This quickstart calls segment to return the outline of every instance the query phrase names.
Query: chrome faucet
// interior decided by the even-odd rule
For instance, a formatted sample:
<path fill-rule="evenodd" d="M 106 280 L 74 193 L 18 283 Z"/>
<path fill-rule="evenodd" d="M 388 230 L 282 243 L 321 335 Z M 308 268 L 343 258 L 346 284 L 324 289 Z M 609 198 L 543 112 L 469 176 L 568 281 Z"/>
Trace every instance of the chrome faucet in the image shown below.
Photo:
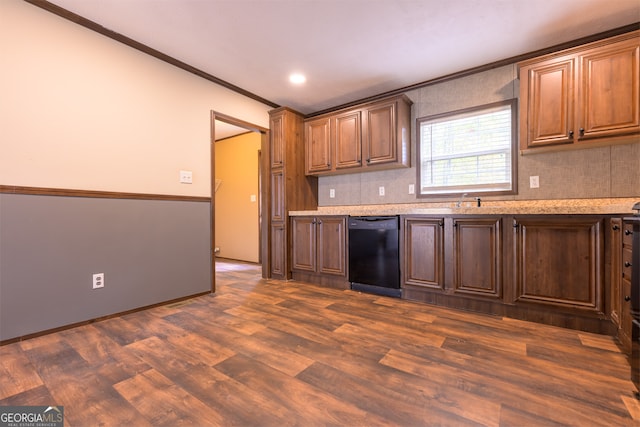
<path fill-rule="evenodd" d="M 463 200 L 468 194 L 469 193 L 465 193 L 461 195 L 459 200 L 457 202 L 455 206 L 457 207 L 455 208 L 460 208 L 462 205 Z"/>

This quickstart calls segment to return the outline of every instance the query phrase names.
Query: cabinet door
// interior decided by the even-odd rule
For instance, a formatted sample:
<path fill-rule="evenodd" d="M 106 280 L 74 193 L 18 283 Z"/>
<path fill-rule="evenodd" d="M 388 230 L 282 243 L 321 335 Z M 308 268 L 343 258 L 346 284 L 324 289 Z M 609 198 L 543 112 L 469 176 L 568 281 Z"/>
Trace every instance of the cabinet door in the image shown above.
<path fill-rule="evenodd" d="M 521 134 L 521 148 L 523 149 L 541 146 L 569 143 L 573 142 L 574 116 L 574 93 L 575 59 L 571 56 L 546 61 L 521 68 L 520 73 L 521 79 L 520 98 L 522 103 L 520 112 Z"/>
<path fill-rule="evenodd" d="M 306 143 L 305 147 L 306 151 L 305 156 L 306 170 L 306 174 L 310 174 L 329 171 L 331 170 L 331 152 L 330 129 L 330 118 L 322 118 L 316 120 L 305 122 L 305 139 Z"/>
<path fill-rule="evenodd" d="M 423 286 L 429 288 L 444 289 L 444 262 L 443 249 L 444 245 L 443 232 L 444 218 L 405 218 L 404 223 L 404 284 Z"/>
<path fill-rule="evenodd" d="M 271 176 L 271 221 L 283 221 L 285 214 L 285 193 L 284 170 L 281 169 L 272 171 Z"/>
<path fill-rule="evenodd" d="M 458 293 L 496 298 L 501 297 L 502 285 L 502 246 L 500 230 L 501 219 L 492 218 L 455 218 L 454 223 L 453 249 L 454 257 L 454 291 Z"/>
<path fill-rule="evenodd" d="M 562 307 L 603 313 L 602 248 L 601 218 L 570 218 L 521 218 L 515 220 L 514 229 L 516 236 L 516 301 Z"/>
<path fill-rule="evenodd" d="M 284 164 L 284 155 L 285 131 L 284 114 L 282 113 L 271 115 L 270 120 L 270 164 L 272 168 L 282 167 Z"/>
<path fill-rule="evenodd" d="M 317 221 L 317 273 L 346 276 L 346 262 L 347 258 L 346 249 L 346 218 L 339 216 L 337 217 L 319 217 Z"/>
<path fill-rule="evenodd" d="M 286 232 L 284 224 L 272 224 L 271 229 L 271 239 L 270 246 L 271 252 L 270 256 L 271 266 L 270 270 L 271 272 L 271 277 L 283 279 L 286 278 L 286 256 L 287 252 L 286 237 Z"/>
<path fill-rule="evenodd" d="M 373 106 L 366 110 L 366 134 L 363 155 L 365 158 L 366 165 L 372 165 L 394 162 L 397 160 L 396 121 L 396 103 L 392 102 Z"/>
<path fill-rule="evenodd" d="M 361 121 L 361 112 L 357 111 L 340 115 L 335 117 L 335 124 L 334 128 L 335 134 L 334 140 L 335 146 L 335 169 L 345 169 L 349 168 L 360 167 L 362 163 L 361 158 L 362 158 Z"/>
<path fill-rule="evenodd" d="M 307 271 L 312 272 L 316 272 L 316 219 L 313 217 L 292 217 L 292 229 L 291 227 L 292 238 L 291 265 L 293 270 Z"/>
<path fill-rule="evenodd" d="M 622 135 L 640 132 L 640 47 L 637 39 L 631 39 L 590 50 L 580 56 L 580 72 L 579 111 L 580 115 L 578 119 L 579 135 L 581 139 Z"/>

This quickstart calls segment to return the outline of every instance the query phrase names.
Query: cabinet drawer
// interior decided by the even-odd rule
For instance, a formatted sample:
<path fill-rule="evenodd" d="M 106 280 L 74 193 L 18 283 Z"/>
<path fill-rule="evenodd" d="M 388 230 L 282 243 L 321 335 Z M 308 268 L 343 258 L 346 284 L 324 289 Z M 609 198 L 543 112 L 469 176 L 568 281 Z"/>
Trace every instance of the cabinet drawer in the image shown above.
<path fill-rule="evenodd" d="M 622 252 L 622 277 L 630 281 L 631 280 L 632 264 L 632 252 L 630 246 L 629 248 L 625 247 Z"/>
<path fill-rule="evenodd" d="M 633 231 L 633 227 L 632 223 L 626 222 L 623 225 L 623 245 L 627 246 L 630 248 L 632 244 Z"/>

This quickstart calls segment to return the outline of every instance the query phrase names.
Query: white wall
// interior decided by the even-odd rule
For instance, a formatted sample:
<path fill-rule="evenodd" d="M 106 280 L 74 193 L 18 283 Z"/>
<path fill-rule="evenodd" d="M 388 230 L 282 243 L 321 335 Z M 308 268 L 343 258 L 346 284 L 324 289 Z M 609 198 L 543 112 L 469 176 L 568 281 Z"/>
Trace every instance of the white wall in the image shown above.
<path fill-rule="evenodd" d="M 8 185 L 197 196 L 210 196 L 210 109 L 268 128 L 268 111 L 270 107 L 191 74 L 22 1 L 1 0 L 0 6 L 0 185 Z M 193 170 L 193 185 L 179 184 L 178 175 L 180 169 Z"/>

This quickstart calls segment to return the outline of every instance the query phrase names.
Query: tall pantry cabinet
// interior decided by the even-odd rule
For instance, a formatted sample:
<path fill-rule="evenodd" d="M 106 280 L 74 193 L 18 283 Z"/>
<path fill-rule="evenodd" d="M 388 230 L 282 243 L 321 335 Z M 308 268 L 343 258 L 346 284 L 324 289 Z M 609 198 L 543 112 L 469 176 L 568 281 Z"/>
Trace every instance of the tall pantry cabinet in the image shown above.
<path fill-rule="evenodd" d="M 317 208 L 317 177 L 305 176 L 304 145 L 304 130 L 303 115 L 286 107 L 281 107 L 270 112 L 270 141 L 268 169 L 268 195 L 267 199 L 269 203 L 266 226 L 268 231 L 269 256 L 267 277 L 279 279 L 289 279 L 291 273 L 290 263 L 291 257 L 289 251 L 290 245 L 290 226 L 288 212 L 292 210 L 313 210 Z"/>

